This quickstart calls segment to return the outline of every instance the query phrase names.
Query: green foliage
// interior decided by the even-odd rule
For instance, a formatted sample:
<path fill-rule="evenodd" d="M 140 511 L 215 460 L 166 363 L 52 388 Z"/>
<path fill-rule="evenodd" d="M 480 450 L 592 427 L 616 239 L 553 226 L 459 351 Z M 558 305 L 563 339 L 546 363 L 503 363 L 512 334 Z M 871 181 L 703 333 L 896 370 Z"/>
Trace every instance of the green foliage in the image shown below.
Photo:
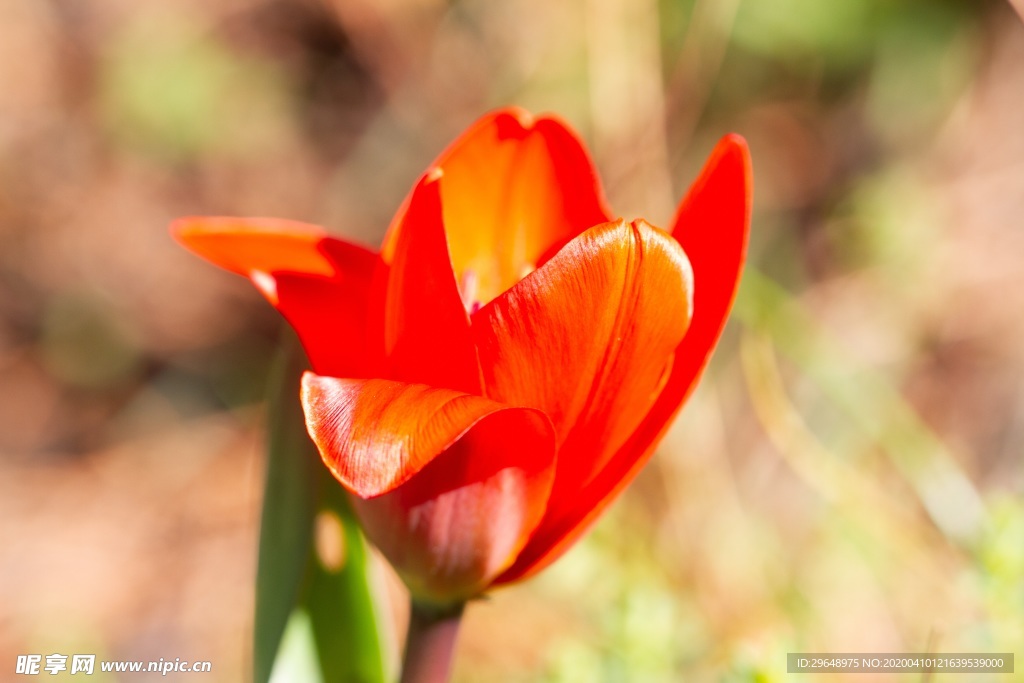
<path fill-rule="evenodd" d="M 386 680 L 386 668 L 370 572 L 370 559 L 360 530 L 339 486 L 328 473 L 307 434 L 297 391 L 302 371 L 308 366 L 303 353 L 289 333 L 289 341 L 283 346 L 271 384 L 267 478 L 261 526 L 254 643 L 254 681 L 267 683 L 278 665 L 285 680 L 312 667 L 324 683 L 377 683 Z M 333 566 L 326 566 L 318 542 L 333 544 L 342 553 Z M 324 514 L 337 523 L 317 529 L 317 522 Z"/>
<path fill-rule="evenodd" d="M 256 594 L 254 672 L 256 683 L 265 683 L 269 678 L 278 647 L 290 614 L 297 604 L 313 545 L 313 533 L 319 486 L 316 456 L 305 435 L 301 409 L 294 389 L 306 363 L 296 344 L 292 343 L 281 351 L 270 385 L 267 473 L 261 522 Z"/>
<path fill-rule="evenodd" d="M 302 608 L 310 615 L 316 648 L 325 683 L 377 683 L 388 680 L 383 634 L 380 624 L 379 597 L 374 594 L 369 553 L 357 522 L 341 488 L 324 467 L 320 467 L 321 474 L 322 508 L 341 522 L 343 561 L 340 567 L 327 566 L 315 552 L 310 564 L 305 591 L 301 601 Z"/>

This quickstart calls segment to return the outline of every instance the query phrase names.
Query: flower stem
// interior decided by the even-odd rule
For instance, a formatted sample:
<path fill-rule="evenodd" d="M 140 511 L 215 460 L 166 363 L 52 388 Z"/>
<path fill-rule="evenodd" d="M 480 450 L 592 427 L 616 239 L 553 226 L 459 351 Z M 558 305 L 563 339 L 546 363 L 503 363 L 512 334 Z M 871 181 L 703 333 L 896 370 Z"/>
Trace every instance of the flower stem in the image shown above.
<path fill-rule="evenodd" d="M 413 601 L 412 604 L 402 670 L 401 683 L 444 683 L 448 680 L 460 623 L 464 608 L 464 603 L 459 603 L 445 609 L 423 605 Z"/>

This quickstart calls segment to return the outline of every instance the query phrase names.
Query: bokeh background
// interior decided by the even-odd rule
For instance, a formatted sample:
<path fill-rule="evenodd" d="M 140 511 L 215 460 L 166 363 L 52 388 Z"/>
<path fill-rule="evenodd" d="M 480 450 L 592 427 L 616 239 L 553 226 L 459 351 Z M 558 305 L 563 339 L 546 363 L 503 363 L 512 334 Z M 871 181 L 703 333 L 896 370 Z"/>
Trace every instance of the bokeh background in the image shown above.
<path fill-rule="evenodd" d="M 0 0 L 0 679 L 12 677 L 17 653 L 96 652 L 101 659 L 210 659 L 217 681 L 242 681 L 250 671 L 253 588 L 263 467 L 264 383 L 282 327 L 251 286 L 184 253 L 166 234 L 169 219 L 190 214 L 281 216 L 323 224 L 340 235 L 374 245 L 419 172 L 458 132 L 487 109 L 511 103 L 560 114 L 579 129 L 593 151 L 614 209 L 664 226 L 718 136 L 736 130 L 751 142 L 756 186 L 750 263 L 735 314 L 704 382 L 641 477 L 588 537 L 547 573 L 470 609 L 458 654 L 457 681 L 785 681 L 786 652 L 1015 651 L 1024 672 L 1024 85 L 1024 27 L 1007 3 L 978 0 L 504 0 L 175 0 Z M 404 607 L 395 599 L 396 640 Z"/>

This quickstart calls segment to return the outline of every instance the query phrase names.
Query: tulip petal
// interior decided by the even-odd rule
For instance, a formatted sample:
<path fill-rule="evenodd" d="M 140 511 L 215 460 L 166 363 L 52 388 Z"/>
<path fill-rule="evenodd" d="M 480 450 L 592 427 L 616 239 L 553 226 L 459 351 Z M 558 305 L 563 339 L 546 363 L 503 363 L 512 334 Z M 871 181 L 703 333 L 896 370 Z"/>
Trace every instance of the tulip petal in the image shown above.
<path fill-rule="evenodd" d="M 681 203 L 673 224 L 673 234 L 690 259 L 699 288 L 695 293 L 695 314 L 689 331 L 677 353 L 676 366 L 662 402 L 667 413 L 674 414 L 683 400 L 695 386 L 712 353 L 723 330 L 737 292 L 745 259 L 749 232 L 752 191 L 752 173 L 748 147 L 743 137 L 733 134 L 722 139 L 713 151 L 702 172 Z"/>
<path fill-rule="evenodd" d="M 322 227 L 290 220 L 266 218 L 205 217 L 188 217 L 173 221 L 170 232 L 180 243 L 194 253 L 221 267 L 247 277 L 254 271 L 269 273 L 279 271 L 301 272 L 313 275 L 332 276 L 336 269 L 330 258 L 319 250 L 319 244 L 329 236 Z"/>
<path fill-rule="evenodd" d="M 272 305 L 279 310 L 297 332 L 314 369 L 324 374 L 358 377 L 373 373 L 367 333 L 367 311 L 371 281 L 379 262 L 377 255 L 367 249 L 330 236 L 319 226 L 278 219 L 213 217 L 209 218 L 193 217 L 175 221 L 171 228 L 172 235 L 187 248 L 216 265 L 250 278 Z"/>
<path fill-rule="evenodd" d="M 405 382 L 424 384 L 480 394 L 480 373 L 477 355 L 470 329 L 470 322 L 455 281 L 443 223 L 439 182 L 441 171 L 436 171 L 422 178 L 415 188 L 402 215 L 387 269 L 383 329 L 383 350 L 389 364 L 388 377 Z"/>
<path fill-rule="evenodd" d="M 595 227 L 573 240 L 545 265 L 486 306 L 472 318 L 484 372 L 486 395 L 499 402 L 542 409 L 554 422 L 559 448 L 556 482 L 544 525 L 561 517 L 564 507 L 572 505 L 577 495 L 601 470 L 646 416 L 661 391 L 669 371 L 673 352 L 682 340 L 690 318 L 691 271 L 685 254 L 669 235 L 639 220 L 631 224 L 620 221 Z"/>
<path fill-rule="evenodd" d="M 738 135 L 729 135 L 719 143 L 681 204 L 674 222 L 673 236 L 680 242 L 691 262 L 695 281 L 693 317 L 688 332 L 676 352 L 670 375 L 657 401 L 645 419 L 604 469 L 577 497 L 562 518 L 551 524 L 546 520 L 512 567 L 496 583 L 505 583 L 523 579 L 543 569 L 565 552 L 633 479 L 647 461 L 675 415 L 697 383 L 722 331 L 736 293 L 745 257 L 749 231 L 752 184 L 751 162 L 745 141 Z"/>
<path fill-rule="evenodd" d="M 554 438 L 549 420 L 540 411 L 504 406 L 485 398 L 446 389 L 382 380 L 347 380 L 307 374 L 302 379 L 302 397 L 309 432 L 331 472 L 358 499 L 353 499 L 368 536 L 393 564 L 419 598 L 440 602 L 471 597 L 512 563 L 543 516 L 554 476 Z"/>
<path fill-rule="evenodd" d="M 444 171 L 441 188 L 444 217 L 457 281 L 471 283 L 472 294 L 468 303 L 486 303 L 542 263 L 570 239 L 589 227 L 611 220 L 594 166 L 577 135 L 557 118 L 545 116 L 534 119 L 524 110 L 511 108 L 492 112 L 471 127 L 435 160 L 434 166 Z"/>

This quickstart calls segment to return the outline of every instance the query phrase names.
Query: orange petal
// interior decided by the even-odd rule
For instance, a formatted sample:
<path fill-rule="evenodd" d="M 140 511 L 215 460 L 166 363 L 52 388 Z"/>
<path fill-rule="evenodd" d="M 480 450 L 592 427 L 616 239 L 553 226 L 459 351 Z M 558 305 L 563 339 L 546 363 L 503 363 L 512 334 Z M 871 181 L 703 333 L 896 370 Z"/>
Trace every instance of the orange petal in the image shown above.
<path fill-rule="evenodd" d="M 438 179 L 440 171 L 424 177 L 413 191 L 397 232 L 386 277 L 383 331 L 383 350 L 389 364 L 388 377 L 405 382 L 426 384 L 473 393 L 480 393 L 480 372 L 468 316 L 459 293 L 452 268 L 443 223 Z"/>
<path fill-rule="evenodd" d="M 301 391 L 309 431 L 334 477 L 359 498 L 354 501 L 367 535 L 383 552 L 419 599 L 443 602 L 467 598 L 483 590 L 491 580 L 512 563 L 542 517 L 552 483 L 555 451 L 551 424 L 540 411 L 503 406 L 485 398 L 445 389 L 380 380 L 346 380 L 305 374 Z"/>
<path fill-rule="evenodd" d="M 319 251 L 319 243 L 329 236 L 320 226 L 282 219 L 263 218 L 207 217 L 186 217 L 171 223 L 171 234 L 186 248 L 214 264 L 241 275 L 249 276 L 252 271 L 266 272 L 287 271 L 329 276 L 335 274 L 334 265 L 328 257 Z"/>
<path fill-rule="evenodd" d="M 441 188 L 444 219 L 457 281 L 473 284 L 469 303 L 489 301 L 546 260 L 556 249 L 587 228 L 610 220 L 596 170 L 579 138 L 560 120 L 547 116 L 534 119 L 522 109 L 506 109 L 490 113 L 472 126 L 437 159 L 434 166 L 444 171 Z"/>
<path fill-rule="evenodd" d="M 204 218 L 193 217 L 175 221 L 171 228 L 172 235 L 188 249 L 219 266 L 248 277 L 296 330 L 314 368 L 324 374 L 359 377 L 373 374 L 367 331 L 367 310 L 371 279 L 379 261 L 377 255 L 364 248 L 329 236 L 318 226 L 278 219 Z"/>
<path fill-rule="evenodd" d="M 752 173 L 748 147 L 743 137 L 733 134 L 722 139 L 713 151 L 701 174 L 692 186 L 678 209 L 672 232 L 690 259 L 698 287 L 695 293 L 695 312 L 690 330 L 677 353 L 676 366 L 664 399 L 664 411 L 673 415 L 699 379 L 723 330 L 737 292 L 747 248 L 752 195 Z"/>
<path fill-rule="evenodd" d="M 534 536 L 513 567 L 498 580 L 503 583 L 526 578 L 547 566 L 567 550 L 640 471 L 681 406 L 696 384 L 722 331 L 736 293 L 745 257 L 749 229 L 752 188 L 751 162 L 745 141 L 737 135 L 729 135 L 718 144 L 678 210 L 673 235 L 683 247 L 692 265 L 695 284 L 693 317 L 688 332 L 676 352 L 670 375 L 658 399 L 640 426 L 598 476 L 579 495 L 557 524 L 547 524 Z"/>
<path fill-rule="evenodd" d="M 637 428 L 657 398 L 667 376 L 673 353 L 685 334 L 690 317 L 691 273 L 685 254 L 670 236 L 640 220 L 629 225 L 622 221 L 600 225 L 577 237 L 542 267 L 479 311 L 472 319 L 484 370 L 486 395 L 499 402 L 540 408 L 553 420 L 559 445 L 556 480 L 544 527 L 555 522 Z"/>

